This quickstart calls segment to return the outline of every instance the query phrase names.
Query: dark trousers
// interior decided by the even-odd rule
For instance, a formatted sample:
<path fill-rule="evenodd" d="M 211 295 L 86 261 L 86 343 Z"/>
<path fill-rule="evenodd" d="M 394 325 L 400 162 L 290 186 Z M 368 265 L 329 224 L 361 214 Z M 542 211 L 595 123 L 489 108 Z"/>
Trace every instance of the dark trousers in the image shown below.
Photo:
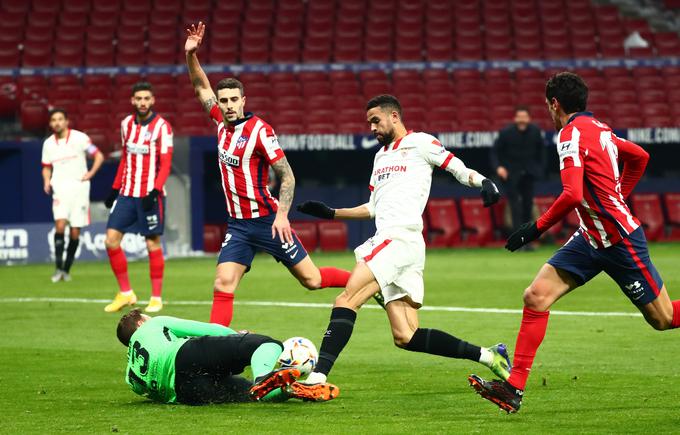
<path fill-rule="evenodd" d="M 243 372 L 244 368 L 250 364 L 252 355 L 260 345 L 271 342 L 281 343 L 267 336 L 247 333 L 224 336 L 206 336 L 189 339 L 179 350 L 175 359 L 175 389 L 178 403 L 194 405 L 210 403 L 240 402 L 249 400 L 248 393 L 252 383 L 248 380 L 237 375 Z"/>
<path fill-rule="evenodd" d="M 503 184 L 511 211 L 512 221 L 512 229 L 515 230 L 524 223 L 532 220 L 532 216 L 534 192 L 534 177 L 528 174 L 523 174 L 516 176 L 511 176 Z"/>

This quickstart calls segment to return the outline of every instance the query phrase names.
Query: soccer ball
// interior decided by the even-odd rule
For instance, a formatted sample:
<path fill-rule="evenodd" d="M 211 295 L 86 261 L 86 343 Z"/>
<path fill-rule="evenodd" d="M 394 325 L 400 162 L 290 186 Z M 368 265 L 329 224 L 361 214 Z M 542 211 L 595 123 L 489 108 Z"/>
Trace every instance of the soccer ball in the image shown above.
<path fill-rule="evenodd" d="M 309 375 L 315 367 L 318 360 L 318 353 L 314 344 L 306 338 L 302 337 L 293 337 L 286 340 L 283 344 L 283 351 L 279 357 L 278 361 L 281 367 L 290 368 L 297 368 L 303 376 Z"/>

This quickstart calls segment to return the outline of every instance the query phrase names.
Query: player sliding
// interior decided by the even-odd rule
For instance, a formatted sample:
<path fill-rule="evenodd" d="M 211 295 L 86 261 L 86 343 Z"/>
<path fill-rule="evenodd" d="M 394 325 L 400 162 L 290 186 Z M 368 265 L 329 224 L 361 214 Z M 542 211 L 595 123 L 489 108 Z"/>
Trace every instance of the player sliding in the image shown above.
<path fill-rule="evenodd" d="M 121 343 L 128 347 L 128 363 L 126 371 L 126 381 L 135 393 L 163 403 L 180 403 L 192 405 L 252 400 L 279 401 L 295 398 L 317 402 L 316 396 L 309 396 L 307 389 L 299 387 L 296 379 L 300 374 L 299 370 L 292 368 L 274 369 L 279 357 L 283 350 L 281 342 L 267 336 L 248 333 L 239 333 L 221 325 L 205 323 L 165 316 L 151 318 L 137 309 L 129 312 L 120 319 L 117 329 L 117 336 Z M 254 384 L 239 376 L 246 366 L 251 366 Z M 329 385 L 324 393 L 326 397 L 335 397 L 340 393 L 336 386 Z"/>
<path fill-rule="evenodd" d="M 391 95 L 379 95 L 367 103 L 367 119 L 372 132 L 381 146 L 377 151 L 369 187 L 371 194 L 368 203 L 352 208 L 333 209 L 320 202 L 309 201 L 297 206 L 301 212 L 325 219 L 362 219 L 375 218 L 377 233 L 355 250 L 357 262 L 345 289 L 337 298 L 321 345 L 317 367 L 303 384 L 311 391 L 324 388 L 327 377 L 334 363 L 351 337 L 358 309 L 377 291 L 382 291 L 395 345 L 406 350 L 433 354 L 453 358 L 463 358 L 482 363 L 503 379 L 508 378 L 510 368 L 505 346 L 500 344 L 487 349 L 468 343 L 440 330 L 419 328 L 417 310 L 422 306 L 424 294 L 423 273 L 425 258 L 425 245 L 422 234 L 422 215 L 430 190 L 433 167 L 437 166 L 449 172 L 461 183 L 467 186 L 480 188 L 485 207 L 498 202 L 499 194 L 493 182 L 465 166 L 463 162 L 445 149 L 435 137 L 425 133 L 407 131 L 402 121 L 402 110 L 399 101 Z"/>
<path fill-rule="evenodd" d="M 350 275 L 348 271 L 329 267 L 317 268 L 292 229 L 287 216 L 293 199 L 295 180 L 292 170 L 280 146 L 272 127 L 263 120 L 249 112 L 243 112 L 246 101 L 243 84 L 234 78 L 226 78 L 218 82 L 215 95 L 206 75 L 200 65 L 196 54 L 205 33 L 205 25 L 201 22 L 187 30 L 188 37 L 185 44 L 186 58 L 189 74 L 197 96 L 206 111 L 217 126 L 218 160 L 228 213 L 228 230 L 219 255 L 215 281 L 210 321 L 228 326 L 232 320 L 234 293 L 244 275 L 250 268 L 256 250 L 263 250 L 285 265 L 301 284 L 310 290 L 328 287 L 344 287 Z M 270 165 L 280 183 L 280 192 L 278 201 L 272 196 L 267 186 Z"/>
<path fill-rule="evenodd" d="M 570 291 L 584 284 L 603 271 L 609 275 L 644 316 L 647 322 L 658 331 L 680 327 L 680 300 L 671 301 L 662 280 L 650 259 L 643 229 L 638 219 L 632 215 L 625 201 L 643 174 L 650 156 L 638 145 L 617 137 L 608 126 L 595 119 L 591 113 L 585 111 L 589 89 L 581 78 L 573 73 L 564 72 L 554 75 L 547 83 L 545 93 L 549 111 L 559 135 L 557 150 L 559 157 L 563 191 L 551 208 L 535 222 L 526 223 L 508 238 L 506 249 L 513 251 L 536 239 L 575 208 L 580 218 L 580 228 L 543 266 L 524 293 L 524 311 L 516 343 L 512 373 L 508 379 L 487 381 L 473 374 L 468 379 L 478 393 L 508 412 L 517 412 L 521 406 L 523 393 L 536 352 L 546 333 L 550 306 Z"/>

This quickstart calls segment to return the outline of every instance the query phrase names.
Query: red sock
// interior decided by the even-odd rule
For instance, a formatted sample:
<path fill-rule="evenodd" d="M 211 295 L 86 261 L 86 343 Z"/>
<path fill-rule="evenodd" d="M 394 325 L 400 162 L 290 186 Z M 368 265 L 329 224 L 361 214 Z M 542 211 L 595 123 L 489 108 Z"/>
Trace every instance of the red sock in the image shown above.
<path fill-rule="evenodd" d="M 348 282 L 351 272 L 345 270 L 332 267 L 320 267 L 319 269 L 321 276 L 321 288 L 333 287 L 337 287 L 344 288 Z"/>
<path fill-rule="evenodd" d="M 671 324 L 672 329 L 673 328 L 679 328 L 680 326 L 680 300 L 675 300 L 677 301 L 672 301 L 673 311 L 673 316 Z"/>
<path fill-rule="evenodd" d="M 131 290 L 127 268 L 127 261 L 124 253 L 122 249 L 120 247 L 113 249 L 106 249 L 109 257 L 111 268 L 118 282 L 121 293 Z"/>
<path fill-rule="evenodd" d="M 546 332 L 549 315 L 549 311 L 541 312 L 524 307 L 522 320 L 515 347 L 513 365 L 510 378 L 506 381 L 518 389 L 524 390 L 537 350 L 543 340 Z"/>
<path fill-rule="evenodd" d="M 151 295 L 154 297 L 161 297 L 163 277 L 164 267 L 164 260 L 162 248 L 153 251 L 149 251 L 149 265 L 150 275 L 152 287 Z"/>
<path fill-rule="evenodd" d="M 213 303 L 210 318 L 210 322 L 220 324 L 224 326 L 229 326 L 232 320 L 233 314 L 234 293 L 228 293 L 215 290 L 213 296 Z"/>

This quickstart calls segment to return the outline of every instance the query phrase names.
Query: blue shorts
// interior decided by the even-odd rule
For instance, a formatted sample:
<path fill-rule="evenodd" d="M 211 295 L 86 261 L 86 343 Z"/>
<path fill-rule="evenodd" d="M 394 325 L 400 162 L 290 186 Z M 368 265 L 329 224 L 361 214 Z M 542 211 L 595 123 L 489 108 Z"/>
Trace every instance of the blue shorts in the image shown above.
<path fill-rule="evenodd" d="M 218 259 L 218 263 L 233 262 L 247 266 L 249 271 L 253 258 L 258 250 L 266 252 L 288 267 L 294 266 L 307 257 L 307 252 L 295 233 L 293 232 L 293 244 L 281 243 L 278 235 L 272 239 L 272 225 L 275 218 L 275 213 L 263 217 L 248 219 L 242 219 L 228 218 L 228 228 Z"/>
<path fill-rule="evenodd" d="M 625 295 L 637 306 L 643 306 L 655 300 L 663 286 L 663 281 L 650 259 L 646 240 L 642 226 L 621 241 L 607 248 L 597 249 L 593 248 L 579 229 L 572 238 L 549 259 L 547 263 L 559 269 L 569 272 L 576 281 L 579 286 L 584 284 L 602 271 L 608 274 L 619 286 Z"/>
<path fill-rule="evenodd" d="M 109 228 L 117 230 L 123 233 L 136 233 L 146 236 L 162 235 L 164 230 L 165 198 L 159 195 L 158 200 L 152 210 L 145 212 L 142 207 L 142 198 L 131 197 L 127 196 L 119 196 L 111 209 L 107 225 L 107 229 Z"/>

